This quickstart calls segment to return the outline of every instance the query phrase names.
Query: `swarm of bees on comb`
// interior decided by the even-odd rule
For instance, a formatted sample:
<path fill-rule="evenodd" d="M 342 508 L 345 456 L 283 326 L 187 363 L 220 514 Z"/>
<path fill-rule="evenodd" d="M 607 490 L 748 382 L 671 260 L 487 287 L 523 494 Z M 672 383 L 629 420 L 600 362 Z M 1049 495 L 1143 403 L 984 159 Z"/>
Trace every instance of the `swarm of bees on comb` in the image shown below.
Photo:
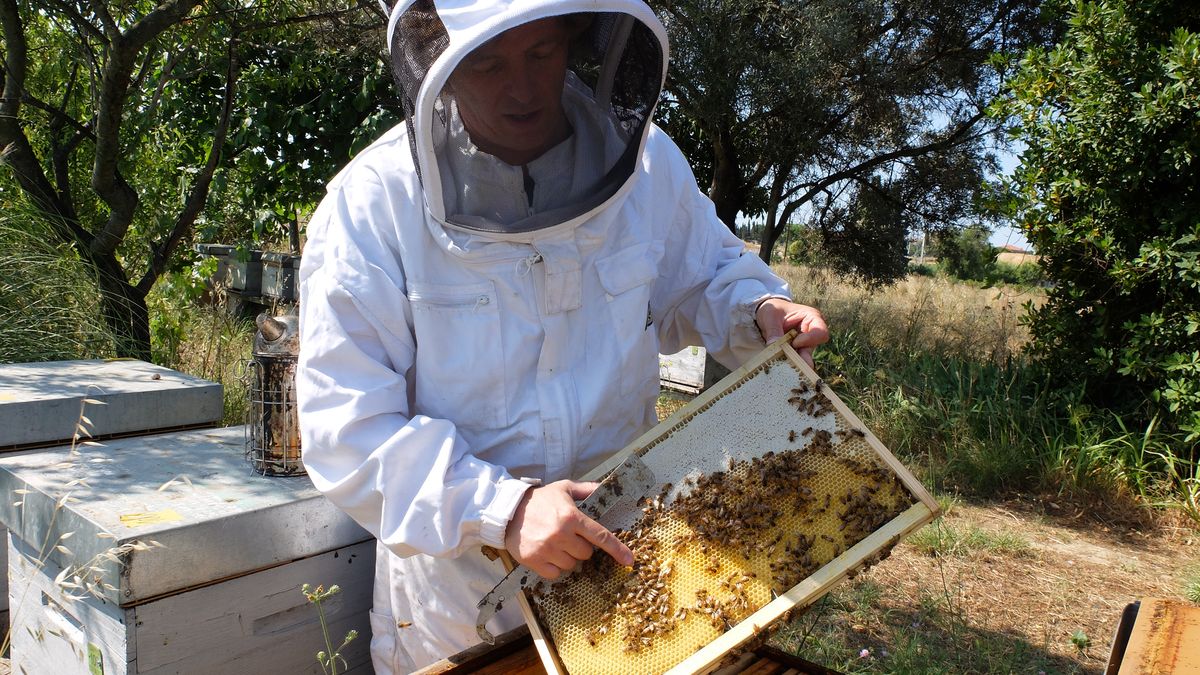
<path fill-rule="evenodd" d="M 914 496 L 865 441 L 865 432 L 842 421 L 819 380 L 812 383 L 802 380 L 784 392 L 792 423 L 772 430 L 774 449 L 727 454 L 717 470 L 690 472 L 640 500 L 635 523 L 613 531 L 635 553 L 632 567 L 618 566 L 610 556 L 595 555 L 563 582 L 537 584 L 530 593 L 535 610 L 554 642 L 561 661 L 569 673 L 664 672 L 805 579 L 914 504 Z M 760 372 L 770 373 L 769 363 Z"/>

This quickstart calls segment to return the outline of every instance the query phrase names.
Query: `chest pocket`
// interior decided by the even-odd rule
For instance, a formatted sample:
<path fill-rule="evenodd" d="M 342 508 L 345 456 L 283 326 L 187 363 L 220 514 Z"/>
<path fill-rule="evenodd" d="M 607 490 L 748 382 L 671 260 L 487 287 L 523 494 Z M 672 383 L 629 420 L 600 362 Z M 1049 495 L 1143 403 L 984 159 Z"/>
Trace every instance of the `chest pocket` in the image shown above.
<path fill-rule="evenodd" d="M 657 335 L 651 324 L 650 306 L 651 286 L 658 275 L 656 250 L 649 243 L 632 246 L 605 258 L 597 260 L 596 267 L 600 283 L 606 294 L 612 329 L 609 347 L 616 350 L 622 395 L 652 394 L 657 392 L 658 382 Z"/>
<path fill-rule="evenodd" d="M 415 412 L 433 417 L 447 419 L 459 426 L 470 428 L 499 428 L 509 424 L 505 390 L 506 375 L 497 295 L 491 282 L 467 285 L 449 285 L 409 282 L 408 291 L 417 345 L 414 368 Z"/>

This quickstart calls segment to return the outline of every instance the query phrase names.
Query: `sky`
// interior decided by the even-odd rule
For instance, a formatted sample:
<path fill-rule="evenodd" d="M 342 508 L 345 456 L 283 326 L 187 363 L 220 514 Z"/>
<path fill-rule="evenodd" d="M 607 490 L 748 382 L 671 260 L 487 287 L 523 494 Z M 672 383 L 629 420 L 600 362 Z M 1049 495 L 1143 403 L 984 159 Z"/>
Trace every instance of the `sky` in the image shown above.
<path fill-rule="evenodd" d="M 1009 244 L 1017 246 L 1025 250 L 1030 250 L 1029 243 L 1020 231 L 1012 227 L 1000 226 L 991 234 L 990 243 L 994 246 L 1002 246 Z M 1000 175 L 1005 176 L 1011 175 L 1020 160 L 1017 154 L 1025 147 L 1017 140 L 1011 150 L 999 149 L 997 153 L 1000 167 Z"/>
<path fill-rule="evenodd" d="M 1029 244 L 1021 232 L 1011 227 L 1003 226 L 998 228 L 990 235 L 990 243 L 994 246 L 1002 246 L 1009 244 L 1020 247 L 1025 250 L 1029 250 Z"/>

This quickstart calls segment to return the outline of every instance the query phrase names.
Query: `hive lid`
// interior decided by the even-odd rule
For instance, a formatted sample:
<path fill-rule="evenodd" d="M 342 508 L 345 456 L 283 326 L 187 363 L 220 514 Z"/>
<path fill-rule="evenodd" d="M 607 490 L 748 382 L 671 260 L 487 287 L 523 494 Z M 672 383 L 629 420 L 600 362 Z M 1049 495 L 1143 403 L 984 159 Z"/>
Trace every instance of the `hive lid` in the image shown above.
<path fill-rule="evenodd" d="M 90 432 L 96 436 L 109 436 L 153 430 L 216 424 L 223 415 L 222 388 L 219 384 L 139 360 L 115 359 L 44 362 L 0 365 L 0 449 L 65 442 L 71 439 L 80 420 L 82 402 L 86 398 L 94 399 L 107 405 L 89 405 L 85 415 L 91 420 Z"/>
<path fill-rule="evenodd" d="M 632 568 L 618 568 L 608 556 L 596 555 L 584 565 L 587 571 L 528 592 L 521 603 L 549 673 L 690 673 L 711 671 L 728 655 L 794 609 L 814 602 L 838 581 L 891 548 L 901 537 L 935 517 L 938 505 L 911 474 L 802 361 L 786 340 L 778 341 L 585 477 L 595 480 L 631 454 L 638 454 L 658 479 L 657 497 L 636 507 L 616 506 L 598 520 L 633 547 L 638 560 Z"/>
<path fill-rule="evenodd" d="M 258 476 L 244 459 L 244 426 L 118 439 L 72 451 L 69 446 L 12 453 L 0 458 L 0 492 L 14 496 L 0 504 L 0 520 L 20 539 L 62 567 L 74 565 L 91 571 L 81 575 L 99 598 L 124 606 L 368 540 L 371 536 L 319 493 L 306 476 L 282 478 Z M 135 542 L 162 544 L 149 550 L 134 550 Z"/>

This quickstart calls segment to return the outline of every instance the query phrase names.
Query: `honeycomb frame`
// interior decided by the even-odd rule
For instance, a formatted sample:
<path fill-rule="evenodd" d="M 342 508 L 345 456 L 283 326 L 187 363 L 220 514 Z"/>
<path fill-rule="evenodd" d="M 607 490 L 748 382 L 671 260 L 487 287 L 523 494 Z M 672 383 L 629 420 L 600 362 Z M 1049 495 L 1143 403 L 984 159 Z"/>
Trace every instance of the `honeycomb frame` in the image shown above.
<path fill-rule="evenodd" d="M 706 673 L 715 670 L 733 653 L 744 647 L 781 618 L 818 600 L 839 581 L 881 557 L 907 534 L 932 520 L 938 513 L 937 503 L 918 481 L 817 376 L 790 346 L 791 333 L 766 349 L 582 478 L 586 480 L 600 480 L 633 453 L 654 469 L 661 490 L 633 504 L 631 499 L 615 506 L 599 520 L 631 544 L 630 536 L 655 539 L 638 529 L 645 521 L 667 528 L 653 533 L 680 532 L 680 526 L 665 509 L 686 506 L 691 495 L 718 492 L 704 481 L 727 474 L 749 481 L 756 471 L 763 471 L 762 484 L 767 485 L 767 469 L 786 455 L 797 461 L 852 468 L 835 474 L 811 471 L 791 474 L 786 485 L 796 486 L 795 499 L 802 500 L 804 477 L 825 478 L 846 487 L 838 506 L 831 504 L 832 487 L 813 496 L 805 511 L 801 502 L 784 516 L 782 526 L 771 520 L 770 526 L 806 541 L 802 527 L 811 527 L 805 550 L 813 550 L 819 562 L 793 568 L 785 575 L 771 562 L 776 546 L 750 536 L 736 548 L 744 562 L 727 545 L 721 554 L 707 553 L 702 561 L 690 548 L 672 556 L 656 573 L 686 577 L 694 584 L 706 562 L 708 578 L 723 585 L 726 601 L 737 600 L 741 609 L 715 618 L 723 605 L 697 591 L 694 605 L 672 604 L 668 613 L 665 598 L 657 598 L 665 622 L 690 626 L 684 633 L 702 636 L 700 645 L 675 647 L 673 653 L 687 655 L 648 662 L 640 652 L 636 630 L 630 631 L 631 619 L 621 617 L 619 626 L 607 611 L 598 625 L 612 628 L 613 636 L 599 638 L 613 642 L 619 629 L 627 633 L 626 656 L 615 655 L 610 644 L 607 657 L 613 672 Z M 621 582 L 609 557 L 598 555 L 586 564 L 593 567 L 568 576 L 565 580 L 527 590 L 517 597 L 543 665 L 550 675 L 581 675 L 601 670 L 585 664 L 587 656 L 579 657 L 581 633 L 594 648 L 597 640 L 595 610 L 575 622 L 563 612 L 579 614 L 569 596 L 576 592 L 592 600 L 601 592 L 599 584 L 607 584 L 608 592 Z M 775 420 L 781 425 L 767 430 L 734 448 L 721 444 L 719 453 L 712 453 L 705 439 L 712 435 L 712 422 L 724 419 L 737 396 L 757 404 L 765 391 L 772 403 L 762 406 L 761 419 L 742 423 L 742 431 Z M 845 529 L 858 494 L 875 493 L 886 473 L 886 495 L 875 500 L 888 506 L 875 505 L 870 518 L 854 516 L 840 546 L 832 538 L 835 510 L 841 508 L 839 529 Z M 655 577 L 640 567 L 641 582 L 626 578 L 624 588 L 639 588 L 636 599 L 627 591 L 618 607 L 637 600 L 645 608 L 645 594 L 656 596 L 655 586 L 666 591 L 685 582 L 666 578 L 673 586 L 654 584 Z M 779 398 L 786 397 L 788 412 L 780 412 Z M 555 636 L 565 644 L 566 657 L 559 652 Z M 706 620 L 712 624 L 712 630 L 694 627 Z M 649 650 L 654 648 L 653 639 L 642 637 Z M 701 618 L 697 608 L 711 614 Z M 724 431 L 724 438 L 739 431 Z M 655 556 L 666 549 L 658 545 Z M 666 642 L 676 637 L 654 638 Z"/>

